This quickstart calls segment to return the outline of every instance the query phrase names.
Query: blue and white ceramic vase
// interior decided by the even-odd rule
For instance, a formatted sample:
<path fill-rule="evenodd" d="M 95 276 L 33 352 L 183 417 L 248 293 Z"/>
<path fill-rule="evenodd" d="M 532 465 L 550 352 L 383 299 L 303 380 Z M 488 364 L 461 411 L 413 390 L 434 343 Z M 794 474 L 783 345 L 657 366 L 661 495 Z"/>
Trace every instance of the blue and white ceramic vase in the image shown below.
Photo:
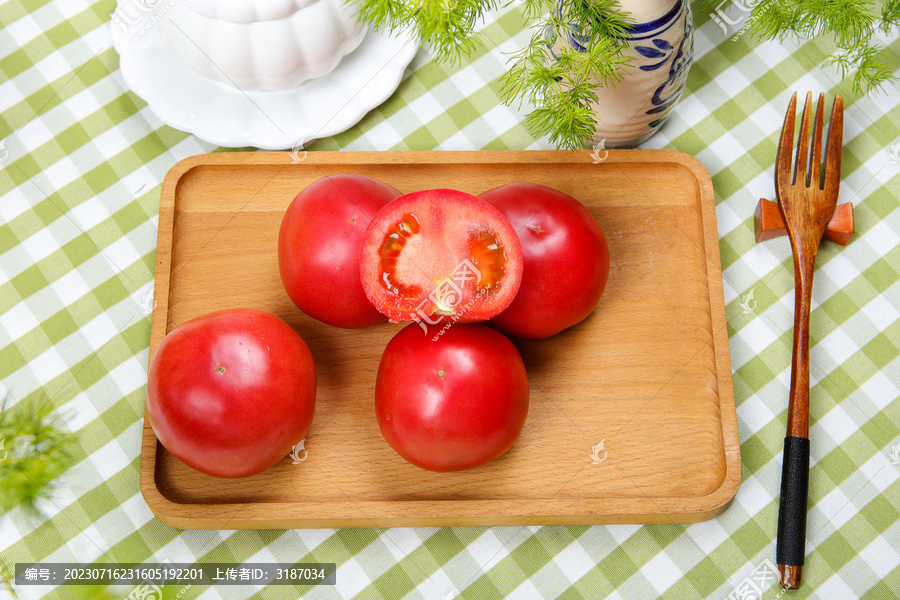
<path fill-rule="evenodd" d="M 613 86 L 601 87 L 598 91 L 598 101 L 594 106 L 599 121 L 593 143 L 595 148 L 631 148 L 650 138 L 662 125 L 681 96 L 693 58 L 693 22 L 689 0 L 620 0 L 621 10 L 630 13 L 633 23 L 629 28 L 628 42 L 630 47 L 626 54 L 634 57 L 625 70 L 624 78 Z M 578 35 L 570 34 L 569 43 L 574 47 L 580 47 Z"/>

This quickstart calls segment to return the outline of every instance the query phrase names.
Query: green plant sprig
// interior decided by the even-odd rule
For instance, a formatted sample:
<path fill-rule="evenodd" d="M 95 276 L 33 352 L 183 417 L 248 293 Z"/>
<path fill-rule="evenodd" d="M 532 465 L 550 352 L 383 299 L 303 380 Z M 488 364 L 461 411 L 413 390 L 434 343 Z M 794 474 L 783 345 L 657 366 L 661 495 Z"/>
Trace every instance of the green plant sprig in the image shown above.
<path fill-rule="evenodd" d="M 0 439 L 3 443 L 0 454 L 0 509 L 7 512 L 20 505 L 29 513 L 34 515 L 41 514 L 37 503 L 40 498 L 49 497 L 53 481 L 67 469 L 71 461 L 70 445 L 74 436 L 59 428 L 56 416 L 46 407 L 38 410 L 32 402 L 24 401 L 6 410 L 6 399 L 5 395 L 0 403 Z"/>
<path fill-rule="evenodd" d="M 6 589 L 7 593 L 15 600 L 17 600 L 18 596 L 13 588 L 12 583 L 14 580 L 14 575 L 9 569 L 4 561 L 0 558 L 0 581 Z"/>
<path fill-rule="evenodd" d="M 893 28 L 900 26 L 900 0 L 890 0 L 883 5 L 881 13 L 881 29 L 884 34 L 889 35 Z"/>
<path fill-rule="evenodd" d="M 476 23 L 488 11 L 497 8 L 500 4 L 499 0 L 349 0 L 358 6 L 358 21 L 370 24 L 375 31 L 386 30 L 392 32 L 411 30 L 419 39 L 428 44 L 439 59 L 457 62 L 464 56 L 468 55 L 477 47 L 473 35 Z"/>
<path fill-rule="evenodd" d="M 882 5 L 880 14 L 876 13 L 874 1 L 868 0 L 763 0 L 752 7 L 750 18 L 753 22 L 754 34 L 761 39 L 777 39 L 781 41 L 789 37 L 808 38 L 831 35 L 837 50 L 826 59 L 826 64 L 834 65 L 844 78 L 853 73 L 853 91 L 859 94 L 869 94 L 882 89 L 897 78 L 884 62 L 883 51 L 871 40 L 878 28 L 887 35 L 900 25 L 900 0 L 888 0 Z"/>
<path fill-rule="evenodd" d="M 527 24 L 531 24 L 533 34 L 527 46 L 510 57 L 511 67 L 500 80 L 501 94 L 507 104 L 528 100 L 535 108 L 526 116 L 526 124 L 536 136 L 549 135 L 552 142 L 562 148 L 582 148 L 594 135 L 598 118 L 592 105 L 597 99 L 596 90 L 605 83 L 614 83 L 622 79 L 622 69 L 631 58 L 622 55 L 627 46 L 623 36 L 630 18 L 619 9 L 618 0 L 525 0 L 523 15 Z M 475 26 L 485 13 L 501 6 L 498 0 L 417 0 L 410 2 L 395 0 L 350 0 L 358 6 L 359 21 L 370 24 L 375 30 L 410 30 L 431 48 L 438 59 L 458 62 L 462 56 L 470 54 L 476 47 Z M 584 50 L 572 47 L 568 42 L 572 33 Z M 557 45 L 553 40 L 564 40 Z"/>
<path fill-rule="evenodd" d="M 552 143 L 561 148 L 572 149 L 582 147 L 596 134 L 597 118 L 593 105 L 597 100 L 597 90 L 600 86 L 614 84 L 622 79 L 623 69 L 632 58 L 623 54 L 628 47 L 626 39 L 629 17 L 620 10 L 617 0 L 597 0 L 589 3 L 578 0 L 526 0 L 525 13 L 528 20 L 536 22 L 530 42 L 522 49 L 512 55 L 512 66 L 501 78 L 501 93 L 507 103 L 526 99 L 536 107 L 526 116 L 526 123 L 535 135 L 549 135 Z"/>

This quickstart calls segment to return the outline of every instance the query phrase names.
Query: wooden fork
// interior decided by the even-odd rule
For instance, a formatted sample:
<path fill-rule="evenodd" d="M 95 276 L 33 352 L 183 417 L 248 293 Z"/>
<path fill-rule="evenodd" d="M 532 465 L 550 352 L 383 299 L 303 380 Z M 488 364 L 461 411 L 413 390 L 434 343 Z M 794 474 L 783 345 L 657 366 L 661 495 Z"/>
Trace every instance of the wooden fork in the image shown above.
<path fill-rule="evenodd" d="M 807 93 L 801 122 L 795 161 L 792 167 L 792 155 L 797 96 L 794 92 L 787 110 L 775 162 L 775 190 L 792 249 L 795 284 L 795 306 L 792 365 L 786 436 L 785 440 L 776 548 L 776 557 L 782 585 L 793 590 L 800 586 L 802 567 L 804 563 L 809 470 L 809 324 L 814 267 L 818 246 L 835 211 L 840 182 L 843 117 L 843 102 L 841 96 L 835 96 L 831 115 L 823 170 L 821 163 L 824 93 L 819 96 L 810 147 L 811 93 Z"/>

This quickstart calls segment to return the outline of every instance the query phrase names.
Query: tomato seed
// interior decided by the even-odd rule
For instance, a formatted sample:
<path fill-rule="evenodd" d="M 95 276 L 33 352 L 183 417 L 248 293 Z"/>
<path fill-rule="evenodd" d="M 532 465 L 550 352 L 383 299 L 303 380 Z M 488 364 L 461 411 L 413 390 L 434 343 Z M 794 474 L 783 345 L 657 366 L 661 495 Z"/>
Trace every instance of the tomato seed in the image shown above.
<path fill-rule="evenodd" d="M 481 274 L 481 278 L 475 288 L 483 295 L 492 295 L 499 289 L 505 276 L 505 269 L 507 262 L 507 257 L 504 249 L 500 244 L 496 236 L 491 232 L 487 231 L 472 237 L 469 243 L 469 249 L 474 262 Z"/>
<path fill-rule="evenodd" d="M 380 250 L 381 266 L 382 270 L 381 277 L 381 283 L 384 288 L 395 295 L 413 297 L 421 293 L 421 287 L 416 285 L 407 285 L 397 280 L 396 275 L 397 262 L 401 253 L 409 238 L 420 231 L 420 224 L 418 219 L 413 213 L 405 214 L 396 226 L 385 234 Z"/>

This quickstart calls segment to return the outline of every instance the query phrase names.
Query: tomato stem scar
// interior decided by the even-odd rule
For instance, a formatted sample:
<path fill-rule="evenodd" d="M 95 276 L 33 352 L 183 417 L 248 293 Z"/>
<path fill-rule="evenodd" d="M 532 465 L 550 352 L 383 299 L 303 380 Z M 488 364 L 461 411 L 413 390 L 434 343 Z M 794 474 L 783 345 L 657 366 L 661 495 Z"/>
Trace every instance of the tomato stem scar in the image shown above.
<path fill-rule="evenodd" d="M 225 373 L 226 369 L 222 365 L 218 364 L 216 368 L 217 373 L 221 374 Z"/>

